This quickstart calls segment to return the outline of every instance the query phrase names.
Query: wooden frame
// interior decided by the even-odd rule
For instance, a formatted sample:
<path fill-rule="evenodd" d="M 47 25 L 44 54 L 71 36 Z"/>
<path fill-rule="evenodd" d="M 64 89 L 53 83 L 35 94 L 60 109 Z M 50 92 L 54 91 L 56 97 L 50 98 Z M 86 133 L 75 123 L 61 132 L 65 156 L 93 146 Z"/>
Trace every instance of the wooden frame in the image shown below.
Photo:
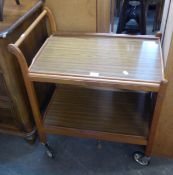
<path fill-rule="evenodd" d="M 165 78 L 165 80 L 161 82 L 160 88 L 158 94 L 155 108 L 153 116 L 152 123 L 150 127 L 150 130 L 148 142 L 146 152 L 145 151 L 146 156 L 150 156 L 152 155 L 152 151 L 155 137 L 156 137 L 156 133 L 159 121 L 160 114 L 162 109 L 162 106 L 165 95 L 166 90 L 168 81 Z"/>
<path fill-rule="evenodd" d="M 52 76 L 42 74 L 38 74 L 30 73 L 25 58 L 23 54 L 19 48 L 20 45 L 25 39 L 45 16 L 48 16 L 50 22 L 51 30 L 54 35 L 64 35 L 68 36 L 68 33 L 57 33 L 56 25 L 53 18 L 53 15 L 49 9 L 46 6 L 43 11 L 32 24 L 21 36 L 16 42 L 15 44 L 9 44 L 9 51 L 16 56 L 22 72 L 29 99 L 30 103 L 39 135 L 40 139 L 42 143 L 46 144 L 46 133 L 57 133 L 65 135 L 80 136 L 107 140 L 118 141 L 128 143 L 138 144 L 147 146 L 146 153 L 147 156 L 150 156 L 156 131 L 157 125 L 159 119 L 160 111 L 167 83 L 167 81 L 164 76 L 164 68 L 163 59 L 161 56 L 161 63 L 162 77 L 161 84 L 159 83 L 140 81 L 136 82 L 133 80 L 128 80 L 118 79 L 114 80 L 108 79 L 96 79 L 98 78 L 92 79 L 88 78 L 71 76 L 71 78 L 67 77 L 63 75 L 50 75 Z M 149 137 L 147 138 L 134 135 L 123 134 L 102 132 L 98 131 L 86 131 L 88 130 L 83 131 L 79 129 L 72 128 L 58 127 L 54 128 L 53 126 L 49 128 L 49 127 L 45 128 L 43 123 L 43 119 L 41 118 L 41 114 L 38 107 L 38 103 L 35 91 L 33 85 L 33 81 L 45 82 L 60 83 L 66 84 L 75 85 L 94 87 L 99 87 L 103 84 L 104 89 L 105 88 L 113 89 L 117 88 L 133 90 L 140 90 L 147 91 L 158 92 L 158 96 L 156 105 L 151 126 Z M 102 37 L 108 36 L 119 37 L 128 37 L 125 35 L 119 35 L 97 34 L 81 34 L 86 36 L 88 35 L 93 36 L 91 35 Z M 128 36 L 130 38 L 150 39 L 152 40 L 156 39 L 155 37 L 137 36 Z M 73 36 L 80 35 L 75 33 Z"/>
<path fill-rule="evenodd" d="M 31 106 L 35 121 L 39 136 L 41 142 L 44 143 L 46 142 L 46 138 L 44 130 L 42 126 L 43 126 L 43 122 L 41 118 L 40 119 L 41 114 L 38 107 L 38 103 L 35 90 L 33 86 L 33 85 L 32 81 L 31 83 L 28 77 L 28 68 L 25 57 L 18 47 L 20 46 L 20 45 L 25 39 L 32 31 L 42 19 L 46 16 L 48 16 L 52 33 L 56 31 L 56 25 L 54 20 L 53 19 L 53 15 L 50 10 L 46 7 L 45 7 L 43 11 L 24 33 L 21 35 L 17 42 L 13 45 L 9 45 L 9 51 L 15 55 L 18 60 L 20 67 L 24 67 L 22 69 L 22 73 L 24 80 L 27 92 L 28 92 L 28 96 Z"/>
<path fill-rule="evenodd" d="M 158 92 L 160 86 L 160 82 L 145 81 L 137 80 L 135 81 L 131 79 L 119 78 L 110 78 L 106 77 L 106 78 L 101 77 L 97 78 L 95 78 L 88 76 L 89 77 L 76 76 L 75 74 L 71 75 L 56 74 L 50 74 L 52 75 L 41 73 L 37 73 L 30 71 L 29 74 L 30 79 L 33 81 L 45 82 L 52 83 L 60 83 L 67 84 L 80 85 L 88 87 L 88 86 L 92 86 L 94 87 L 99 86 L 111 89 L 119 88 L 123 89 L 136 90 L 140 90 Z M 159 36 L 155 37 L 151 36 L 140 36 L 128 35 L 120 34 L 122 35 L 112 34 L 106 34 L 96 33 L 98 34 L 92 33 L 57 33 L 52 36 L 77 36 L 75 37 L 82 36 L 89 36 L 106 37 L 110 37 L 110 38 L 114 37 L 118 39 L 119 38 L 140 39 L 159 40 L 160 38 Z M 164 68 L 163 59 L 161 56 L 162 74 L 162 80 L 164 80 L 165 79 L 164 74 Z M 47 42 L 46 40 L 45 45 Z M 35 59 L 36 58 L 32 59 L 35 60 Z"/>
<path fill-rule="evenodd" d="M 172 73 L 173 75 L 173 68 L 172 70 L 173 64 L 173 25 L 172 21 L 173 11 L 173 1 L 169 0 L 165 0 L 164 14 L 163 17 L 161 28 L 161 32 L 163 32 L 162 47 L 164 55 L 165 63 L 165 75 L 167 80 L 169 81 L 166 90 L 161 110 L 161 112 L 158 124 L 157 129 L 156 135 L 154 139 L 154 145 L 152 150 L 152 154 L 156 156 L 160 156 L 173 158 L 173 148 L 172 150 L 173 144 L 173 135 L 171 134 L 173 129 L 172 127 L 173 125 L 173 117 L 172 119 L 173 114 L 172 105 L 173 93 L 172 88 L 173 90 L 173 78 Z"/>

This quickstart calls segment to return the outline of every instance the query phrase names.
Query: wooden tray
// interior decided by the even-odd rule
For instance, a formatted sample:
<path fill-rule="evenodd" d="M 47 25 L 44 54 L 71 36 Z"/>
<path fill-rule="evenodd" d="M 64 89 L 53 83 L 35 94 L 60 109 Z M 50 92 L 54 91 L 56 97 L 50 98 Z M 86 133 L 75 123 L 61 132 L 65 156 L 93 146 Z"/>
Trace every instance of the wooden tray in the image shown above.
<path fill-rule="evenodd" d="M 29 75 L 33 81 L 41 81 L 71 84 L 84 84 L 90 86 L 100 86 L 113 87 L 117 85 L 120 88 L 124 88 L 138 90 L 158 91 L 161 82 L 164 78 L 164 75 L 162 61 L 162 57 L 160 49 L 160 43 L 159 39 L 135 38 L 109 36 L 85 35 L 79 36 L 53 36 L 48 39 L 35 57 L 29 69 Z"/>

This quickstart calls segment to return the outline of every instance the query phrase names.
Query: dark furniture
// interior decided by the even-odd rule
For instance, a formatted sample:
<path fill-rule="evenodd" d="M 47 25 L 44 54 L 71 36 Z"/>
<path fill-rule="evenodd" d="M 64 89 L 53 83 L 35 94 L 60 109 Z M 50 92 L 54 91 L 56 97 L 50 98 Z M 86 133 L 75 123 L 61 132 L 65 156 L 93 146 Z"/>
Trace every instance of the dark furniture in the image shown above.
<path fill-rule="evenodd" d="M 159 31 L 160 29 L 160 27 L 162 19 L 164 4 L 164 0 L 160 0 L 156 5 L 156 9 L 154 18 L 153 31 Z"/>
<path fill-rule="evenodd" d="M 143 35 L 147 34 L 146 33 L 146 13 L 145 15 L 146 9 L 146 5 L 144 0 L 124 0 L 122 3 L 122 5 L 119 19 L 117 31 L 118 34 L 125 32 L 128 33 L 134 33 L 138 32 Z M 134 20 L 136 24 L 132 26 L 132 25 L 128 23 Z"/>
<path fill-rule="evenodd" d="M 4 21 L 0 22 L 0 132 L 9 134 L 18 135 L 28 140 L 29 141 L 33 142 L 36 135 L 35 125 L 33 120 L 33 116 L 26 92 L 25 88 L 19 68 L 17 62 L 13 58 L 13 57 L 8 51 L 8 44 L 15 41 L 21 34 L 33 21 L 38 15 L 41 10 L 43 5 L 43 1 L 31 0 L 29 4 L 27 0 L 22 0 L 22 6 L 16 6 L 15 3 L 11 3 L 11 0 L 6 0 L 6 4 L 4 8 L 4 14 L 8 17 L 4 19 Z M 30 63 L 30 59 L 44 42 L 48 35 L 45 29 L 45 24 L 43 21 L 37 28 L 26 42 L 21 45 L 21 49 L 25 54 L 27 62 Z M 40 107 L 41 111 L 44 110 L 44 106 L 48 96 L 51 91 L 52 86 L 43 85 L 39 84 L 35 84 L 38 93 L 37 94 L 39 99 Z M 37 40 L 35 40 L 35 36 L 37 36 Z M 11 10 L 14 15 L 11 15 Z M 31 45 L 28 48 L 28 43 Z"/>
<path fill-rule="evenodd" d="M 0 0 L 0 21 L 4 20 L 3 19 L 3 12 L 4 4 L 4 0 Z M 20 5 L 20 0 L 15 0 L 17 5 Z"/>

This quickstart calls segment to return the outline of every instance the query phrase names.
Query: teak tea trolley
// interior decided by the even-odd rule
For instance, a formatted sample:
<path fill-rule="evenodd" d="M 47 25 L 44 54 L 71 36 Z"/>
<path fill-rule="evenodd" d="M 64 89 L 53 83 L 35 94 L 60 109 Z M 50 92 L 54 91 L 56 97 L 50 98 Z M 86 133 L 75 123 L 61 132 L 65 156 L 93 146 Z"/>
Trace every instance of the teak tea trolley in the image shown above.
<path fill-rule="evenodd" d="M 146 146 L 145 155 L 137 151 L 134 155 L 134 159 L 143 166 L 149 164 L 155 134 L 165 90 L 167 85 L 167 81 L 164 76 L 164 66 L 161 49 L 160 37 L 101 34 L 59 33 L 57 31 L 53 15 L 46 6 L 41 13 L 29 27 L 14 44 L 9 44 L 9 50 L 17 59 L 23 76 L 40 140 L 45 146 L 50 157 L 53 157 L 53 153 L 48 144 L 46 138 L 46 133 L 93 138 L 100 140 L 116 141 L 124 143 L 138 144 Z M 20 45 L 25 39 L 46 16 L 48 17 L 52 34 L 45 42 L 33 59 L 31 65 L 28 66 L 24 55 L 20 49 Z M 33 83 L 37 82 L 56 83 L 56 88 L 44 115 L 42 116 L 38 106 L 38 103 Z"/>

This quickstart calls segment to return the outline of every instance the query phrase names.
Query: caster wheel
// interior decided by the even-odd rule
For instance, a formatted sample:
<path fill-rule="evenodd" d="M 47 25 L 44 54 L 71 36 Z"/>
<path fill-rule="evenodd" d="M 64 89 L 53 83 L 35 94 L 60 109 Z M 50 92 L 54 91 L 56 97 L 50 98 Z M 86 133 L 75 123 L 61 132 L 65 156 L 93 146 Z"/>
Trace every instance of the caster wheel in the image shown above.
<path fill-rule="evenodd" d="M 134 160 L 139 164 L 143 166 L 148 166 L 150 163 L 151 158 L 146 156 L 145 155 L 144 153 L 140 152 L 135 152 L 133 155 Z"/>
<path fill-rule="evenodd" d="M 55 156 L 53 151 L 50 146 L 46 143 L 47 144 L 43 144 L 46 149 L 46 153 L 48 156 L 49 157 L 53 159 L 55 159 Z"/>
<path fill-rule="evenodd" d="M 97 149 L 100 149 L 98 150 L 102 149 L 102 145 L 100 141 L 98 141 L 97 144 Z"/>
<path fill-rule="evenodd" d="M 50 150 L 46 150 L 46 154 L 49 155 L 47 156 L 53 159 L 55 159 L 54 153 Z"/>

